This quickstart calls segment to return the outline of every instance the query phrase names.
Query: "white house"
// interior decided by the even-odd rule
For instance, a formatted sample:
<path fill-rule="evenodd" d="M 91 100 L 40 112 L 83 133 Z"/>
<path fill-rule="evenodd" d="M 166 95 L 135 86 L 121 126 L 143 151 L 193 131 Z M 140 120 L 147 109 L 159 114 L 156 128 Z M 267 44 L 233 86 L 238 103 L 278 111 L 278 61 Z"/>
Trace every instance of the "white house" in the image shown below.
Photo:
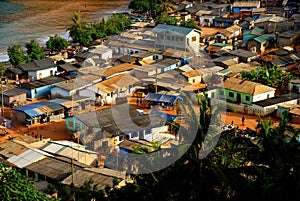
<path fill-rule="evenodd" d="M 94 46 L 94 47 L 89 49 L 89 51 L 96 54 L 100 56 L 100 58 L 105 60 L 108 61 L 112 58 L 113 50 L 108 47 L 104 45 L 96 45 L 98 46 Z"/>
<path fill-rule="evenodd" d="M 37 60 L 21 65 L 18 68 L 22 70 L 23 74 L 25 74 L 29 80 L 37 80 L 41 79 L 55 75 L 56 70 L 57 72 L 57 67 L 54 63 L 54 61 L 50 58 L 44 58 L 46 59 Z"/>
<path fill-rule="evenodd" d="M 169 48 L 176 49 L 184 50 L 188 50 L 196 52 L 199 52 L 199 47 L 200 37 L 201 31 L 194 29 L 185 27 L 169 25 L 165 24 L 159 24 L 154 28 L 153 27 L 152 32 L 156 34 L 155 39 L 154 46 L 162 50 L 165 50 Z"/>

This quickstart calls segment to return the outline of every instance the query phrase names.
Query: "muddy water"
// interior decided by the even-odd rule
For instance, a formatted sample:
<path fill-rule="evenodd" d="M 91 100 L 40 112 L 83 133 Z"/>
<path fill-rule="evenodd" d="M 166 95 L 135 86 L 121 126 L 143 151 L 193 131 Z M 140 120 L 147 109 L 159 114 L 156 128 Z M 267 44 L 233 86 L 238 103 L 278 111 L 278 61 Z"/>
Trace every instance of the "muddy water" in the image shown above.
<path fill-rule="evenodd" d="M 56 34 L 60 35 L 66 38 L 68 38 L 67 29 L 72 23 L 71 19 L 74 11 L 80 10 L 85 17 L 90 21 L 99 21 L 102 17 L 106 17 L 110 15 L 114 12 L 126 9 L 129 2 L 129 0 L 112 0 L 108 1 L 98 0 L 9 0 L 9 2 L 4 2 L 0 0 L 0 60 L 7 60 L 7 47 L 17 44 L 23 45 L 27 42 L 33 39 L 38 41 L 39 43 L 43 44 L 47 41 L 49 36 Z"/>

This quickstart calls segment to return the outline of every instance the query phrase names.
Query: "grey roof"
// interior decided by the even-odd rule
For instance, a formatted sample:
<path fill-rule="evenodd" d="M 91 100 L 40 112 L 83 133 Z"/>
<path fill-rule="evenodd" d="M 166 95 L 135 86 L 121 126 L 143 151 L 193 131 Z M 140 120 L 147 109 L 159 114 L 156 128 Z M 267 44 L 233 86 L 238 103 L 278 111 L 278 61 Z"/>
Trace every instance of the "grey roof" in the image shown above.
<path fill-rule="evenodd" d="M 168 59 L 164 59 L 151 64 L 153 66 L 161 68 L 170 66 L 171 65 L 178 63 L 178 60 L 172 59 L 166 58 Z"/>
<path fill-rule="evenodd" d="M 167 31 L 172 32 L 175 34 L 183 35 L 187 35 L 194 30 L 196 29 L 184 27 L 178 26 L 169 25 L 165 24 L 159 24 L 154 28 L 153 27 L 152 32 L 157 33 L 163 33 Z"/>
<path fill-rule="evenodd" d="M 253 104 L 263 107 L 269 106 L 277 104 L 286 102 L 292 100 L 298 99 L 300 98 L 300 94 L 294 93 L 287 93 L 289 94 L 284 94 L 277 97 L 275 97 L 264 100 L 253 103 Z"/>
<path fill-rule="evenodd" d="M 18 75 L 22 74 L 22 70 L 20 68 L 14 67 L 10 67 L 12 68 L 7 68 L 6 71 L 10 71 L 15 74 L 19 74 Z"/>
<path fill-rule="evenodd" d="M 71 160 L 69 159 L 63 159 L 58 157 L 54 158 L 53 158 L 48 157 L 41 160 L 35 162 L 25 167 L 25 169 L 26 169 L 38 174 L 43 175 L 49 178 L 56 180 L 62 180 L 68 176 L 72 173 L 71 164 Z M 82 167 L 78 166 L 74 161 L 74 167 L 75 171 Z"/>
<path fill-rule="evenodd" d="M 18 88 L 13 88 L 11 89 L 5 90 L 3 93 L 4 96 L 12 97 L 13 96 L 19 95 L 25 93 L 26 95 L 26 91 Z"/>
<path fill-rule="evenodd" d="M 52 85 L 60 82 L 65 81 L 65 79 L 61 77 L 51 76 L 52 77 L 48 77 L 43 79 L 33 81 L 26 83 L 21 84 L 21 88 L 33 89 L 46 86 L 48 85 Z"/>
<path fill-rule="evenodd" d="M 279 59 L 274 59 L 269 62 L 275 66 L 280 67 L 286 66 L 288 63 L 278 58 Z"/>
<path fill-rule="evenodd" d="M 84 170 L 78 169 L 74 174 L 74 186 L 78 188 L 82 186 L 83 185 L 85 181 L 89 181 L 91 179 L 94 181 L 92 185 L 93 187 L 94 185 L 96 189 L 100 190 L 104 190 L 106 186 L 111 186 L 115 178 L 110 176 L 103 175 L 99 173 L 86 170 Z M 73 184 L 72 183 L 72 174 L 62 181 L 62 184 L 69 185 Z M 119 182 L 122 180 L 118 179 L 116 180 Z"/>
<path fill-rule="evenodd" d="M 64 70 L 64 71 L 68 72 L 72 71 L 76 71 L 79 69 L 73 65 L 69 63 L 64 63 L 66 64 L 61 64 L 58 66 Z"/>
<path fill-rule="evenodd" d="M 27 63 L 24 64 L 19 66 L 19 68 L 23 71 L 30 71 L 41 70 L 53 67 L 55 67 L 54 61 L 50 58 L 44 58 L 46 59 L 35 60 L 31 62 Z"/>
<path fill-rule="evenodd" d="M 85 59 L 90 58 L 98 54 L 91 52 L 86 51 L 82 52 L 79 52 L 73 56 L 76 58 L 80 58 Z"/>
<path fill-rule="evenodd" d="M 122 120 L 130 118 L 134 118 L 141 115 L 135 108 L 131 106 L 126 104 L 121 104 L 123 105 L 116 105 L 111 108 L 104 109 L 93 112 L 84 113 L 74 116 L 83 123 L 88 126 L 97 127 L 99 127 L 107 125 L 112 124 L 112 122 L 116 122 Z"/>
<path fill-rule="evenodd" d="M 258 56 L 258 54 L 256 53 L 254 53 L 250 51 L 239 49 L 235 49 L 237 50 L 234 50 L 227 53 L 233 55 L 240 57 L 248 58 Z"/>

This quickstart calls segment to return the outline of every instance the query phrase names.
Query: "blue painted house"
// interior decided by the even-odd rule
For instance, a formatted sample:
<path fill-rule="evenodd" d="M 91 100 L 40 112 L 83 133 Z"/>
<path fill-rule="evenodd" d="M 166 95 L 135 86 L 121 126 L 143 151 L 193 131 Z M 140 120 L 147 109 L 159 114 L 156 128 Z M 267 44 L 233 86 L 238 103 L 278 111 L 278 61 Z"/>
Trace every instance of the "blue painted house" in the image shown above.
<path fill-rule="evenodd" d="M 61 82 L 65 81 L 65 79 L 61 77 L 58 77 L 52 76 L 42 79 L 33 81 L 26 83 L 22 83 L 20 87 L 22 89 L 26 91 L 26 97 L 30 99 L 35 99 L 45 97 L 47 97 L 51 95 L 51 87 Z"/>
<path fill-rule="evenodd" d="M 251 10 L 255 8 L 260 8 L 260 1 L 237 1 L 239 2 L 234 2 L 232 6 L 232 10 L 234 14 L 240 14 L 240 11 L 243 10 Z"/>
<path fill-rule="evenodd" d="M 235 18 L 231 18 L 219 17 L 215 17 L 213 20 L 213 26 L 218 27 L 225 27 L 223 28 L 229 27 L 234 25 L 234 21 L 236 20 Z"/>

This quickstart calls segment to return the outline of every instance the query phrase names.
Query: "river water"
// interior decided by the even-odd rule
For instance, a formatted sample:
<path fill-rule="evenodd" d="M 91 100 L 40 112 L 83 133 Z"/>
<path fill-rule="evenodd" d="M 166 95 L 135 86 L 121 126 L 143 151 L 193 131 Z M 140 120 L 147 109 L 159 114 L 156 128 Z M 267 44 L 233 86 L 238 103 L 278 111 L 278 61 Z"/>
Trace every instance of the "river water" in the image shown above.
<path fill-rule="evenodd" d="M 7 55 L 7 48 L 16 44 L 24 45 L 27 42 L 34 39 L 42 45 L 44 45 L 51 35 L 57 34 L 69 40 L 68 36 L 67 29 L 72 23 L 71 17 L 72 18 L 74 11 L 80 10 L 85 18 L 92 22 L 100 21 L 102 17 L 108 17 L 114 12 L 124 11 L 127 7 L 129 0 L 112 0 L 108 1 L 100 0 L 24 0 L 12 0 L 8 2 L 0 0 L 0 61 L 5 61 L 9 59 Z"/>

